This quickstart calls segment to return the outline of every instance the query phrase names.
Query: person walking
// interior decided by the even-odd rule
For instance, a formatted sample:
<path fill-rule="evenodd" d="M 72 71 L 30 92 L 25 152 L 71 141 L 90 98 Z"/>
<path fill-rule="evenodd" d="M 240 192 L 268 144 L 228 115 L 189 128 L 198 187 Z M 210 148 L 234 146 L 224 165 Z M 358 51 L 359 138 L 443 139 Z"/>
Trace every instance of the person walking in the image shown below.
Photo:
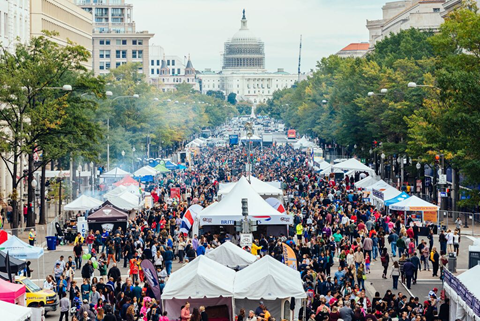
<path fill-rule="evenodd" d="M 387 248 L 384 248 L 381 257 L 381 262 L 383 269 L 382 278 L 387 279 L 387 271 L 389 263 L 389 257 L 388 253 Z"/>
<path fill-rule="evenodd" d="M 60 302 L 60 316 L 59 321 L 62 321 L 65 316 L 65 321 L 68 321 L 70 308 L 70 301 L 68 297 L 67 297 L 65 293 L 63 293 Z"/>
<path fill-rule="evenodd" d="M 416 283 L 418 272 L 418 270 L 421 270 L 421 263 L 419 258 L 418 257 L 416 252 L 415 251 L 410 261 L 414 266 L 413 280 L 413 284 L 417 284 Z"/>
<path fill-rule="evenodd" d="M 32 228 L 29 233 L 29 238 L 28 236 L 29 244 L 29 245 L 34 246 L 36 235 L 35 230 Z"/>
<path fill-rule="evenodd" d="M 404 264 L 403 269 L 406 280 L 408 290 L 409 289 L 411 289 L 411 284 L 415 269 L 415 266 L 412 264 L 410 259 L 409 260 L 408 258 Z"/>
<path fill-rule="evenodd" d="M 388 240 L 391 246 L 392 253 L 393 257 L 396 257 L 397 243 L 399 237 L 398 236 L 395 232 L 394 229 L 391 234 L 388 236 Z"/>
<path fill-rule="evenodd" d="M 394 261 L 393 266 L 391 271 L 390 276 L 393 280 L 393 289 L 396 290 L 398 289 L 398 281 L 400 274 L 400 270 L 399 266 L 398 261 Z"/>

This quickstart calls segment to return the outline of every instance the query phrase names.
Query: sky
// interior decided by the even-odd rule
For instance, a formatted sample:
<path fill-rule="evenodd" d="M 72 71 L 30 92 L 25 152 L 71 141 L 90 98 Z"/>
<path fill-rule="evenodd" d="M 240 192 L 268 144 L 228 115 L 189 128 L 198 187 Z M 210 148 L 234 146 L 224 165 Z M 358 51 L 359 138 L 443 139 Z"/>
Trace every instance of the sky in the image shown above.
<path fill-rule="evenodd" d="M 368 31 L 365 26 L 367 20 L 381 19 L 382 12 L 381 8 L 387 0 L 126 0 L 133 5 L 133 18 L 136 23 L 137 31 L 147 30 L 156 35 L 149 43 L 162 46 L 167 55 L 176 55 L 182 57 L 190 55 L 195 68 L 202 71 L 206 68 L 221 70 L 221 55 L 225 41 L 230 38 L 239 28 L 243 10 L 245 8 L 249 29 L 265 43 L 266 65 L 267 70 L 272 71 L 282 68 L 291 73 L 297 73 L 300 35 L 303 37 L 302 60 L 302 72 L 307 72 L 315 68 L 317 61 L 337 52 L 352 42 L 368 42 Z"/>

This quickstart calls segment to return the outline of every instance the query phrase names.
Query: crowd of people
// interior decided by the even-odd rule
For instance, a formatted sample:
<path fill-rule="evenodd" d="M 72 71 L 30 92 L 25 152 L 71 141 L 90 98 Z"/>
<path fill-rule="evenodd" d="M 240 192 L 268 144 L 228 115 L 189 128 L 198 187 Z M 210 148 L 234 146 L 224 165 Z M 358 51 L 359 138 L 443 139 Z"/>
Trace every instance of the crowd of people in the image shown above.
<path fill-rule="evenodd" d="M 458 252 L 460 230 L 441 232 L 439 240 L 440 252 L 435 244 L 432 230 L 428 236 L 422 237 L 410 218 L 405 218 L 403 213 L 391 214 L 364 201 L 362 192 L 356 189 L 354 183 L 366 174 L 358 173 L 336 181 L 334 176 L 324 176 L 312 170 L 310 157 L 304 152 L 286 146 L 256 147 L 251 150 L 254 166 L 253 175 L 264 181 L 280 181 L 284 191 L 286 212 L 294 218 L 287 234 L 268 235 L 260 228 L 250 252 L 260 257 L 270 255 L 282 262 L 283 256 L 282 243 L 289 245 L 296 254 L 298 268 L 308 300 L 298 315 L 299 319 L 313 321 L 334 320 L 357 321 L 396 320 L 448 320 L 448 302 L 439 298 L 436 288 L 430 292 L 426 301 L 398 291 L 400 280 L 409 289 L 415 284 L 420 271 L 428 269 L 435 276 L 442 277 L 442 270 L 447 262 L 446 252 Z M 151 260 L 157 270 L 162 290 L 172 271 L 173 262 L 186 264 L 227 241 L 239 244 L 239 233 L 221 229 L 190 236 L 180 232 L 181 218 L 190 205 L 199 204 L 206 207 L 216 200 L 220 182 L 235 182 L 243 173 L 247 155 L 243 146 L 230 148 L 205 148 L 193 158 L 190 170 L 168 174 L 154 184 L 147 186 L 155 200 L 154 208 L 133 214 L 126 229 L 90 231 L 85 238 L 78 235 L 71 255 L 56 262 L 52 275 L 47 277 L 43 288 L 55 289 L 60 297 L 61 318 L 71 315 L 73 320 L 156 320 L 208 321 L 208 314 L 203 306 L 190 312 L 188 302 L 178 311 L 164 311 L 145 279 L 140 264 L 142 260 Z M 380 264 L 383 269 L 382 278 L 392 278 L 392 288 L 382 296 L 378 292 L 369 298 L 367 288 L 373 264 Z M 273 318 L 262 301 L 258 310 L 246 312 L 243 308 L 237 317 L 238 321 L 269 321 Z M 181 188 L 180 199 L 170 199 L 171 187 Z M 129 270 L 126 278 L 120 271 L 120 266 Z M 75 279 L 80 274 L 83 282 L 77 283 Z"/>

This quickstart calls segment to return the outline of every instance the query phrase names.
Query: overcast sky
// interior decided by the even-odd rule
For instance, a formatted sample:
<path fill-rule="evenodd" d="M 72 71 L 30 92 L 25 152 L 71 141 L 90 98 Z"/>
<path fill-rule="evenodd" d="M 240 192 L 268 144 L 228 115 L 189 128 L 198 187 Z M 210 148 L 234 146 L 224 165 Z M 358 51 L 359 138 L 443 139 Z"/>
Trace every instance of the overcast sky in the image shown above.
<path fill-rule="evenodd" d="M 303 34 L 302 71 L 307 71 L 315 67 L 317 60 L 335 53 L 351 42 L 368 42 L 368 31 L 365 26 L 367 19 L 371 20 L 380 19 L 382 12 L 381 7 L 387 0 L 126 0 L 134 6 L 133 17 L 136 23 L 137 31 L 147 30 L 155 35 L 151 42 L 164 48 L 166 53 L 182 57 L 190 54 L 195 68 L 201 70 L 208 68 L 215 70 L 221 69 L 221 54 L 223 50 L 224 42 L 239 29 L 243 10 L 245 7 L 249 29 L 265 43 L 266 67 L 270 72 L 283 67 L 286 71 L 296 73 L 298 63 L 299 37 Z"/>

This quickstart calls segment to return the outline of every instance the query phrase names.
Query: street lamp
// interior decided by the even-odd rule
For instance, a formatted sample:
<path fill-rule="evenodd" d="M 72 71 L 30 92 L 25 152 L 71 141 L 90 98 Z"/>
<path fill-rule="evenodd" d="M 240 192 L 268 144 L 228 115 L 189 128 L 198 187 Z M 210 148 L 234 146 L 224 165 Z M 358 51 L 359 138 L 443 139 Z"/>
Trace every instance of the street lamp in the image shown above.
<path fill-rule="evenodd" d="M 78 193 L 80 193 L 81 189 L 81 178 L 82 166 L 79 164 L 77 168 L 78 173 L 79 173 L 77 181 L 78 183 L 77 182 L 78 189 Z M 77 195 L 78 197 L 78 194 Z"/>
<path fill-rule="evenodd" d="M 414 88 L 421 87 L 434 88 L 439 89 L 438 87 L 431 85 L 418 85 L 417 83 L 413 82 L 409 82 L 407 86 L 409 87 L 407 88 Z"/>
<path fill-rule="evenodd" d="M 381 173 L 382 179 L 386 177 L 384 175 L 385 173 L 385 165 L 384 163 L 385 155 L 382 151 L 381 158 Z"/>
<path fill-rule="evenodd" d="M 375 96 L 384 96 L 388 93 L 388 89 L 384 88 L 383 87 L 380 91 L 380 93 L 370 92 L 369 91 L 367 95 L 370 97 Z"/>

